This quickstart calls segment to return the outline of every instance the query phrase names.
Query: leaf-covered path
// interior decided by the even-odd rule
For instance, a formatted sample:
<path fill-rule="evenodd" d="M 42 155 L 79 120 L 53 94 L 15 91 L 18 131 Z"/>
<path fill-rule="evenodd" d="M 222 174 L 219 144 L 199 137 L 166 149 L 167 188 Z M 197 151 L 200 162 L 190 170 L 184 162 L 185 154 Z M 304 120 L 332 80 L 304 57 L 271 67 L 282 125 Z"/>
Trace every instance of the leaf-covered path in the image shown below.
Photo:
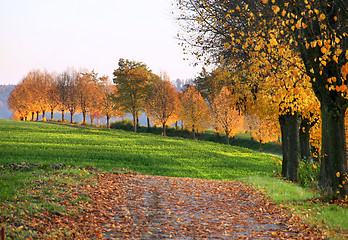
<path fill-rule="evenodd" d="M 153 176 L 133 174 L 98 173 L 96 178 L 87 183 L 73 189 L 68 196 L 77 199 L 80 194 L 89 195 L 90 201 L 86 202 L 79 202 L 80 209 L 78 214 L 68 215 L 60 215 L 52 214 L 46 215 L 49 219 L 36 224 L 40 226 L 39 231 L 44 236 L 50 236 L 59 229 L 63 229 L 64 239 L 217 239 L 323 239 L 322 234 L 318 231 L 311 228 L 299 219 L 273 203 L 252 187 L 238 181 L 219 181 Z M 75 211 L 75 205 L 70 205 L 71 211 Z"/>
<path fill-rule="evenodd" d="M 110 183 L 110 187 L 114 184 L 121 184 L 115 206 L 111 206 L 114 210 L 113 224 L 105 226 L 107 231 L 103 236 L 108 238 L 155 239 L 199 239 L 203 238 L 214 239 L 268 239 L 272 238 L 297 239 L 313 238 L 320 239 L 321 235 L 300 222 L 297 218 L 286 213 L 254 189 L 240 182 L 203 180 L 197 179 L 150 176 L 138 174 L 116 179 Z"/>

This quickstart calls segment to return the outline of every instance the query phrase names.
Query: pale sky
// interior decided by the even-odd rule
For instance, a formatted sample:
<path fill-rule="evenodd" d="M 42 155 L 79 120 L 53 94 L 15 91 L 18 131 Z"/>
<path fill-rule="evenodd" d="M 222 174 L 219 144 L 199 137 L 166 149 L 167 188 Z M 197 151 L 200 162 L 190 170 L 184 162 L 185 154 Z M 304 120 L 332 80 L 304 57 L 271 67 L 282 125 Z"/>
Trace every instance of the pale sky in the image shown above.
<path fill-rule="evenodd" d="M 155 74 L 166 71 L 171 80 L 194 78 L 201 69 L 197 67 L 190 66 L 190 61 L 183 61 L 184 56 L 181 48 L 175 38 L 179 28 L 174 24 L 174 17 L 171 13 L 173 9 L 171 4 L 172 0 L 0 0 L 0 84 L 18 84 L 28 72 L 34 69 L 46 70 L 50 72 L 62 72 L 69 67 L 74 67 L 78 70 L 82 68 L 93 69 L 100 75 L 109 75 L 111 79 L 113 70 L 117 68 L 118 59 L 122 58 L 144 62 Z"/>

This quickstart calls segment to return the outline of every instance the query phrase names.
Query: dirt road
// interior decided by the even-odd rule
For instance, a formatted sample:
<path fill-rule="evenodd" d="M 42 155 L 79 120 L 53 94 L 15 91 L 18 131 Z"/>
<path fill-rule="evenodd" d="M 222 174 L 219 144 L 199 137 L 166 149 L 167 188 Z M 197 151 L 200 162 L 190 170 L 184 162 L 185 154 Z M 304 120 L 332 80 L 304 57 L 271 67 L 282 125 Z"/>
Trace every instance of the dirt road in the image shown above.
<path fill-rule="evenodd" d="M 300 220 L 274 204 L 253 188 L 241 182 L 229 181 L 216 181 L 182 178 L 173 178 L 133 174 L 122 177 L 115 175 L 114 179 L 108 175 L 106 182 L 101 178 L 101 189 L 105 186 L 103 191 L 95 195 L 104 194 L 105 198 L 112 198 L 112 206 L 108 206 L 112 212 L 110 213 L 111 221 L 104 225 L 103 238 L 110 239 L 322 239 L 321 234 L 304 224 Z M 117 189 L 114 195 L 110 189 Z"/>

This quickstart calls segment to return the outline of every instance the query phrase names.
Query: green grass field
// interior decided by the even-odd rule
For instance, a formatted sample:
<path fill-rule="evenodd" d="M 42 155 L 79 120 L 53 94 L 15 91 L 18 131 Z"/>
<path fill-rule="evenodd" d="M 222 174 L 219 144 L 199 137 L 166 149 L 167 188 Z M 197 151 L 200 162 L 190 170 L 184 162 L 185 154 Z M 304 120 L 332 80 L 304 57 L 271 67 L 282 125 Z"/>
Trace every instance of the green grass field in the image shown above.
<path fill-rule="evenodd" d="M 125 169 L 146 174 L 179 177 L 186 177 L 219 180 L 241 180 L 252 184 L 266 194 L 275 202 L 303 217 L 310 223 L 324 229 L 330 238 L 341 239 L 347 236 L 348 226 L 348 212 L 347 207 L 310 201 L 319 197 L 318 193 L 284 181 L 273 176 L 280 171 L 280 166 L 275 165 L 281 158 L 237 146 L 233 146 L 207 141 L 197 141 L 181 138 L 165 137 L 147 133 L 136 133 L 119 130 L 115 130 L 45 122 L 24 122 L 0 120 L 0 207 L 3 211 L 0 215 L 0 228 L 3 220 L 9 223 L 21 221 L 19 213 L 36 215 L 39 211 L 64 212 L 54 201 L 47 203 L 36 195 L 43 195 L 43 199 L 56 198 L 54 182 L 64 182 L 68 181 L 78 184 L 94 172 L 84 170 L 97 168 L 103 171 L 119 171 Z M 24 168 L 14 168 L 13 163 L 19 164 L 23 162 L 37 165 Z M 17 237 L 32 236 L 27 232 L 22 233 L 23 229 L 16 235 L 14 226 L 13 239 Z M 248 146 L 247 136 L 239 135 L 244 141 L 243 145 Z M 37 189 L 37 183 L 45 182 L 45 187 Z M 39 192 L 32 196 L 28 189 L 34 189 Z"/>
<path fill-rule="evenodd" d="M 102 170 L 110 171 L 114 168 L 125 168 L 137 172 L 148 174 L 168 176 L 200 178 L 220 180 L 231 180 L 252 175 L 271 175 L 275 167 L 274 161 L 270 155 L 257 153 L 245 148 L 228 146 L 210 142 L 158 136 L 152 134 L 140 133 L 136 134 L 120 130 L 99 129 L 34 122 L 20 122 L 0 120 L 0 165 L 23 162 L 49 164 L 62 164 L 80 166 L 93 166 Z"/>

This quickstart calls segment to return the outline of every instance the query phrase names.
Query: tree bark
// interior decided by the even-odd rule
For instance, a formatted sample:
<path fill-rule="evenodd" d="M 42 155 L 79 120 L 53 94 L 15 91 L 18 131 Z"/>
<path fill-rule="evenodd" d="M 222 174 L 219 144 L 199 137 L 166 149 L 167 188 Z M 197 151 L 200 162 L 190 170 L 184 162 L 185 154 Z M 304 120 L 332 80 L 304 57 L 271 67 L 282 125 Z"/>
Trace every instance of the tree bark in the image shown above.
<path fill-rule="evenodd" d="M 283 160 L 282 161 L 282 170 L 281 175 L 286 178 L 288 177 L 287 174 L 287 167 L 288 161 L 289 155 L 288 157 L 289 151 L 289 147 L 288 134 L 287 136 L 288 129 L 285 115 L 280 115 L 279 117 L 279 121 L 281 129 L 281 133 L 282 149 Z"/>
<path fill-rule="evenodd" d="M 193 133 L 192 137 L 193 135 L 193 140 L 195 140 L 195 130 L 193 125 L 192 130 L 192 135 Z"/>
<path fill-rule="evenodd" d="M 54 119 L 54 111 L 55 110 L 51 109 L 51 121 L 55 120 Z"/>
<path fill-rule="evenodd" d="M 61 119 L 63 123 L 65 120 L 64 109 L 63 111 L 62 109 L 62 119 Z"/>
<path fill-rule="evenodd" d="M 226 130 L 225 132 L 226 134 L 226 144 L 229 145 L 230 144 L 229 139 L 229 134 Z"/>
<path fill-rule="evenodd" d="M 338 102 L 331 101 L 327 99 L 323 99 L 321 102 L 322 122 L 322 153 L 320 175 L 320 185 L 322 189 L 331 195 L 339 194 L 342 196 L 348 195 L 348 184 L 342 184 L 342 183 L 347 175 L 347 161 L 346 144 L 345 123 L 344 119 L 347 106 L 345 104 L 339 105 Z"/>
<path fill-rule="evenodd" d="M 298 176 L 297 171 L 299 166 L 300 158 L 300 142 L 299 138 L 300 118 L 297 112 L 293 114 L 288 114 L 288 123 L 289 148 L 287 170 L 287 175 L 289 180 L 295 182 L 299 181 L 298 180 Z"/>
<path fill-rule="evenodd" d="M 108 114 L 106 117 L 107 123 L 107 127 L 109 130 L 110 126 L 109 122 L 110 120 L 110 116 Z"/>
<path fill-rule="evenodd" d="M 39 121 L 39 111 L 36 111 L 36 121 Z"/>
<path fill-rule="evenodd" d="M 299 134 L 300 138 L 301 154 L 301 159 L 307 161 L 308 161 L 311 156 L 310 137 L 310 132 L 309 134 L 310 129 L 313 125 L 309 123 L 308 119 L 304 118 L 302 118 L 300 126 L 300 130 Z"/>
<path fill-rule="evenodd" d="M 82 111 L 83 117 L 83 124 L 87 123 L 86 122 L 86 113 L 87 115 L 86 111 Z"/>
<path fill-rule="evenodd" d="M 150 126 L 150 120 L 148 116 L 147 118 L 147 127 L 149 130 Z"/>
<path fill-rule="evenodd" d="M 163 136 L 166 136 L 166 124 L 163 123 L 162 125 L 163 127 Z"/>
<path fill-rule="evenodd" d="M 70 122 L 73 123 L 73 121 L 74 111 L 71 111 L 70 109 L 71 118 Z"/>
<path fill-rule="evenodd" d="M 282 166 L 282 176 L 291 181 L 296 182 L 298 181 L 297 171 L 298 169 L 300 158 L 300 142 L 299 137 L 300 119 L 299 114 L 295 112 L 294 114 L 290 114 L 290 113 L 282 115 L 279 118 L 281 128 L 282 142 L 283 159 Z"/>

